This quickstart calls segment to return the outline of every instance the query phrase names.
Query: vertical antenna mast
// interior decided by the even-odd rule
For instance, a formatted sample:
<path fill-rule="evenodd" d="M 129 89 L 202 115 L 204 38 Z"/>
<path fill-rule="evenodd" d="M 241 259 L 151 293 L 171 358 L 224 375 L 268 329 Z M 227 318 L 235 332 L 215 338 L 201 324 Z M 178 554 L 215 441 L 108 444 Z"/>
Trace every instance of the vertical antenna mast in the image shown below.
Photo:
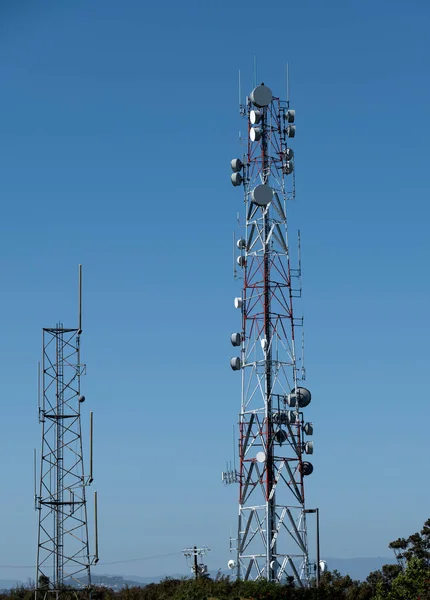
<path fill-rule="evenodd" d="M 91 459 L 91 478 L 86 478 L 84 468 L 81 425 L 81 408 L 85 399 L 81 392 L 81 376 L 86 372 L 80 358 L 80 338 L 82 331 L 82 266 L 79 264 L 78 295 L 78 328 L 66 328 L 60 322 L 53 328 L 43 328 L 43 345 L 41 383 L 41 398 L 39 402 L 39 420 L 42 425 L 42 444 L 39 494 L 36 498 L 36 507 L 39 513 L 38 541 L 37 548 L 36 599 L 52 594 L 57 600 L 66 586 L 76 586 L 82 591 L 88 590 L 91 583 L 90 565 L 95 562 L 89 551 L 86 493 L 86 487 L 92 479 L 92 461 Z M 91 439 L 92 435 L 92 420 L 91 416 Z"/>
<path fill-rule="evenodd" d="M 91 410 L 90 415 L 90 463 L 89 478 L 88 482 L 89 484 L 93 482 L 93 413 Z"/>
<path fill-rule="evenodd" d="M 79 264 L 78 271 L 78 324 L 79 336 L 82 331 L 82 266 L 83 265 Z"/>
<path fill-rule="evenodd" d="M 239 511 L 236 561 L 229 560 L 229 568 L 236 568 L 237 577 L 245 580 L 264 578 L 270 581 L 283 581 L 288 575 L 300 586 L 307 586 L 310 580 L 305 505 L 304 478 L 312 473 L 313 465 L 305 459 L 305 454 L 313 454 L 313 442 L 303 442 L 303 436 L 312 434 L 312 423 L 305 423 L 303 409 L 311 402 L 311 394 L 301 383 L 304 373 L 296 356 L 297 328 L 302 326 L 303 320 L 296 317 L 296 299 L 301 297 L 301 285 L 293 285 L 293 279 L 300 276 L 301 267 L 293 268 L 288 242 L 287 201 L 293 197 L 294 153 L 289 143 L 295 136 L 295 111 L 289 108 L 289 79 L 287 66 L 287 101 L 281 101 L 265 84 L 255 85 L 247 102 L 244 113 L 249 134 L 246 160 L 233 159 L 231 180 L 235 188 L 243 185 L 245 206 L 245 237 L 238 242 L 239 255 L 236 262 L 244 270 L 242 295 L 233 303 L 241 312 L 241 330 L 231 335 L 231 342 L 241 353 L 230 360 L 231 369 L 242 373 L 241 409 L 239 416 Z M 256 64 L 254 56 L 254 75 L 256 79 Z"/>
<path fill-rule="evenodd" d="M 98 529 L 98 495 L 96 490 L 94 493 L 94 528 L 95 546 L 94 565 L 95 563 L 96 565 L 99 560 L 99 552 Z"/>
<path fill-rule="evenodd" d="M 38 400 L 38 411 L 40 411 L 41 405 L 41 365 L 39 361 L 38 364 L 38 392 L 37 396 Z"/>
<path fill-rule="evenodd" d="M 242 102 L 242 97 L 241 78 L 241 73 L 239 69 L 238 78 L 238 85 L 239 105 L 239 111 L 241 116 L 245 115 L 244 114 L 245 108 Z"/>
<path fill-rule="evenodd" d="M 35 448 L 34 447 L 33 460 L 33 465 L 34 485 L 34 495 L 35 509 L 37 509 L 37 453 Z"/>

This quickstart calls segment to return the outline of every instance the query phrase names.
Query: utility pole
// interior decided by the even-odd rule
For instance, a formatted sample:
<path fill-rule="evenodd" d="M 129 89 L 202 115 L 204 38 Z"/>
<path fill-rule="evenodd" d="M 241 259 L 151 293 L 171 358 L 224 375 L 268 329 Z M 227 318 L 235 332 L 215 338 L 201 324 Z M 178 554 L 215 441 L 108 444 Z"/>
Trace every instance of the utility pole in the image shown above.
<path fill-rule="evenodd" d="M 317 558 L 316 583 L 317 587 L 319 587 L 320 579 L 320 554 L 319 523 L 319 508 L 316 508 L 316 513 L 317 527 L 316 532 L 317 554 Z"/>
<path fill-rule="evenodd" d="M 192 546 L 194 547 L 187 548 L 183 550 L 183 554 L 186 559 L 193 559 L 193 564 L 191 570 L 194 574 L 196 579 L 203 575 L 207 572 L 207 566 L 201 563 L 200 565 L 198 562 L 198 557 L 206 554 L 210 549 L 206 547 L 199 548 L 196 546 Z"/>
<path fill-rule="evenodd" d="M 314 509 L 307 509 L 304 513 L 311 514 L 316 514 L 316 587 L 319 588 L 320 578 L 320 546 L 319 523 L 319 507 Z"/>
<path fill-rule="evenodd" d="M 198 576 L 198 571 L 197 548 L 198 547 L 194 546 L 194 567 L 195 577 L 197 580 Z"/>

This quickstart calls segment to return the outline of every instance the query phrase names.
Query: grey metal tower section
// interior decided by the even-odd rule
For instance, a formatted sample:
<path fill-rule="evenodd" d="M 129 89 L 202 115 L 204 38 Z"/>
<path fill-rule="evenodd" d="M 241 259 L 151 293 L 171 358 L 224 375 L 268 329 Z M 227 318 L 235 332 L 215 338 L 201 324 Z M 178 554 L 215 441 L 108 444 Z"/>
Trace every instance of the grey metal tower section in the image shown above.
<path fill-rule="evenodd" d="M 81 378 L 85 373 L 85 366 L 81 361 L 82 307 L 82 269 L 79 265 L 79 307 L 78 328 L 65 328 L 60 322 L 56 327 L 43 329 L 42 377 L 39 383 L 39 421 L 42 425 L 42 442 L 40 468 L 40 486 L 35 502 L 39 515 L 37 554 L 36 595 L 54 594 L 57 599 L 66 586 L 75 586 L 79 589 L 88 589 L 91 584 L 90 566 L 98 561 L 97 527 L 95 534 L 96 551 L 95 556 L 90 556 L 87 513 L 86 487 L 93 481 L 92 464 L 92 440 L 93 420 L 90 412 L 90 465 L 89 474 L 85 475 L 81 423 L 81 411 L 85 398 L 81 392 Z M 95 521 L 97 513 L 95 493 Z"/>
<path fill-rule="evenodd" d="M 297 314 L 297 299 L 301 297 L 300 241 L 293 255 L 288 237 L 287 202 L 295 197 L 294 170 L 294 150 L 289 146 L 296 134 L 295 111 L 290 108 L 289 102 L 275 97 L 267 86 L 261 84 L 254 89 L 241 107 L 241 114 L 247 121 L 248 140 L 247 151 L 242 158 L 233 159 L 231 179 L 234 187 L 244 187 L 244 226 L 237 244 L 237 261 L 243 280 L 242 294 L 233 302 L 241 314 L 241 329 L 231 335 L 231 342 L 241 353 L 231 359 L 231 368 L 242 373 L 242 395 L 239 419 L 239 511 L 236 561 L 229 561 L 229 567 L 236 570 L 238 578 L 281 581 L 290 576 L 300 586 L 308 586 L 310 575 L 306 522 L 304 478 L 313 472 L 313 465 L 304 459 L 304 454 L 313 454 L 313 442 L 305 442 L 305 436 L 313 433 L 312 423 L 305 422 L 303 409 L 310 403 L 311 395 L 301 382 L 305 379 L 303 360 L 303 337 L 297 334 L 304 325 L 301 313 Z"/>

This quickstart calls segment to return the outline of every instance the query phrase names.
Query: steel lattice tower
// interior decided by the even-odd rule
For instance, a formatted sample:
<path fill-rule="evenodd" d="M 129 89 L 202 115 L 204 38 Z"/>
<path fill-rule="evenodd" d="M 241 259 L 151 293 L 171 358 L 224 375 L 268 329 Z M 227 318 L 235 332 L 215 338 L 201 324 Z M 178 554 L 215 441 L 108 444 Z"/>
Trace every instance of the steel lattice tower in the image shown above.
<path fill-rule="evenodd" d="M 89 590 L 91 583 L 90 565 L 98 561 L 97 525 L 96 530 L 96 556 L 90 557 L 88 533 L 86 487 L 93 481 L 92 468 L 92 440 L 93 420 L 90 412 L 90 466 L 89 475 L 85 476 L 81 424 L 81 408 L 85 398 L 81 393 L 81 378 L 85 373 L 85 365 L 81 363 L 82 303 L 82 269 L 79 265 L 79 322 L 77 328 L 65 328 L 60 322 L 55 328 L 43 328 L 42 380 L 39 379 L 39 420 L 42 425 L 42 441 L 39 494 L 35 494 L 35 501 L 39 516 L 37 556 L 36 594 L 54 594 L 57 599 L 65 587 L 70 585 Z M 97 522 L 97 497 L 95 492 L 95 522 Z"/>
<path fill-rule="evenodd" d="M 241 310 L 242 330 L 231 335 L 231 344 L 241 348 L 240 356 L 231 359 L 231 368 L 242 373 L 241 408 L 239 418 L 239 468 L 237 479 L 240 487 L 236 561 L 229 561 L 230 568 L 236 568 L 237 578 L 282 581 L 291 576 L 297 585 L 308 585 L 310 576 L 306 521 L 304 477 L 311 474 L 314 466 L 303 458 L 305 453 L 313 454 L 313 442 L 304 442 L 304 436 L 313 434 L 313 425 L 305 422 L 302 409 L 310 403 L 311 393 L 301 385 L 305 375 L 303 360 L 303 316 L 296 316 L 296 299 L 301 297 L 300 238 L 295 254 L 295 269 L 288 239 L 287 202 L 295 197 L 293 150 L 288 145 L 295 135 L 295 111 L 290 108 L 289 103 L 273 96 L 269 88 L 262 83 L 254 89 L 241 108 L 241 115 L 247 119 L 248 137 L 247 152 L 241 159 L 232 159 L 232 184 L 244 187 L 245 235 L 237 241 L 238 254 L 237 262 L 243 273 L 242 297 L 235 299 L 235 307 Z"/>

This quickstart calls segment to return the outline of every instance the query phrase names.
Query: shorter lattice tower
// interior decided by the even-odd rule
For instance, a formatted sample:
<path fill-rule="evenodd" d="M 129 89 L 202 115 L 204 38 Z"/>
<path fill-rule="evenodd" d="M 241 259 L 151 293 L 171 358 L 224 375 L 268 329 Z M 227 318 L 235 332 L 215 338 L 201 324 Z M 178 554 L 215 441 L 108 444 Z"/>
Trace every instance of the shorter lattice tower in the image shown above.
<path fill-rule="evenodd" d="M 54 328 L 43 328 L 43 347 L 41 373 L 39 367 L 39 420 L 42 425 L 42 441 L 40 465 L 40 481 L 39 492 L 35 494 L 35 505 L 39 515 L 37 551 L 36 598 L 42 598 L 52 594 L 57 599 L 66 588 L 72 587 L 77 591 L 88 591 L 91 587 L 91 565 L 98 562 L 97 512 L 97 493 L 94 494 L 95 554 L 90 556 L 87 511 L 86 488 L 93 480 L 93 412 L 90 413 L 90 459 L 89 474 L 85 475 L 81 423 L 81 410 L 86 397 L 81 392 L 81 378 L 87 368 L 81 361 L 82 305 L 82 268 L 80 264 L 79 269 L 79 311 L 77 328 L 66 328 L 59 322 Z"/>

